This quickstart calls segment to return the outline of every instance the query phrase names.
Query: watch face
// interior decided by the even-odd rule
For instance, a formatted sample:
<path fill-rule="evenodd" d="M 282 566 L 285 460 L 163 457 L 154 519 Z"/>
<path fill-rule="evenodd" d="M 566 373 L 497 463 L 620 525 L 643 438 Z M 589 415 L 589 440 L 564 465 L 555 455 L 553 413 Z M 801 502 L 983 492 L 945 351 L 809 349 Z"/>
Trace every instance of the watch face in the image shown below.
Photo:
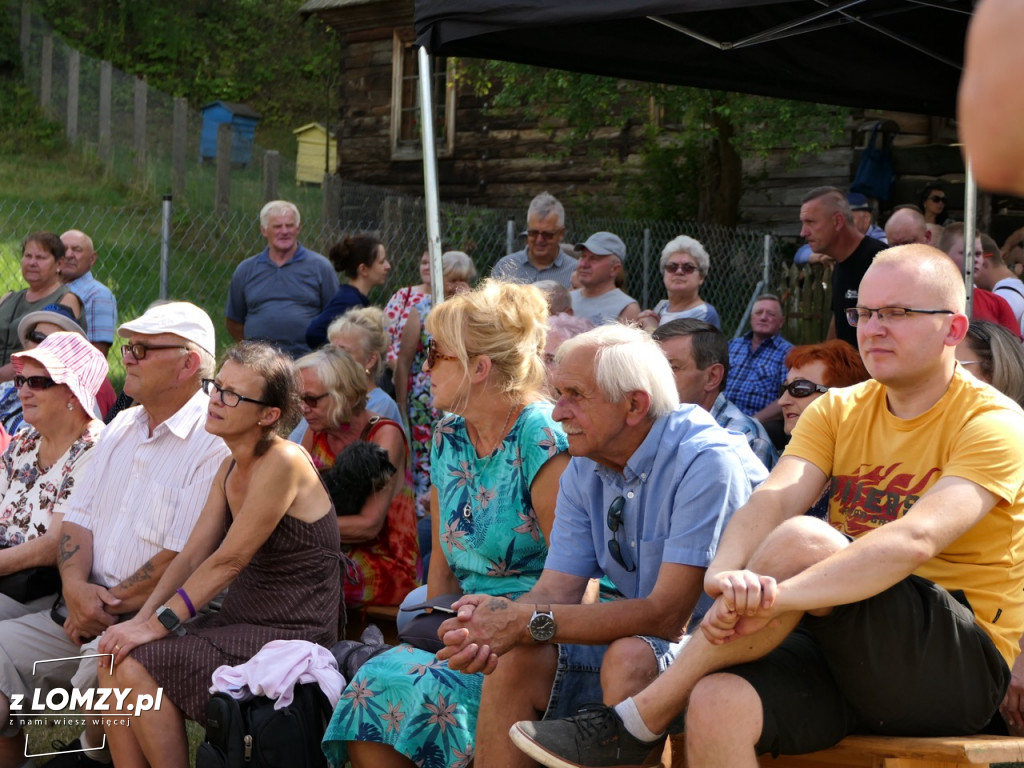
<path fill-rule="evenodd" d="M 165 607 L 157 613 L 157 617 L 161 624 L 169 630 L 174 630 L 180 623 L 177 617 L 170 608 Z"/>
<path fill-rule="evenodd" d="M 552 615 L 538 613 L 533 616 L 530 623 L 530 633 L 534 640 L 541 642 L 550 640 L 555 635 L 555 623 Z"/>

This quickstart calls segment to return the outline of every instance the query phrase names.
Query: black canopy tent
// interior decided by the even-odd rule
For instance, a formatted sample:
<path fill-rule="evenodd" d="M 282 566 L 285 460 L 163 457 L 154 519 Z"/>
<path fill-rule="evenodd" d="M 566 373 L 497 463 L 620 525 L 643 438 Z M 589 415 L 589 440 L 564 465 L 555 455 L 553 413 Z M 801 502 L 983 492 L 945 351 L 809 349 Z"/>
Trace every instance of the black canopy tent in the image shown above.
<path fill-rule="evenodd" d="M 417 43 L 430 54 L 495 59 L 623 78 L 742 92 L 846 106 L 884 109 L 942 116 L 954 116 L 967 28 L 976 2 L 968 0 L 414 0 Z M 966 198 L 967 237 L 972 238 L 974 215 L 973 182 L 968 171 Z M 428 197 L 437 193 L 432 168 L 425 173 Z M 429 57 L 420 56 L 421 78 Z M 424 140 L 426 166 L 430 152 Z M 968 288 L 971 265 L 967 259 Z"/>

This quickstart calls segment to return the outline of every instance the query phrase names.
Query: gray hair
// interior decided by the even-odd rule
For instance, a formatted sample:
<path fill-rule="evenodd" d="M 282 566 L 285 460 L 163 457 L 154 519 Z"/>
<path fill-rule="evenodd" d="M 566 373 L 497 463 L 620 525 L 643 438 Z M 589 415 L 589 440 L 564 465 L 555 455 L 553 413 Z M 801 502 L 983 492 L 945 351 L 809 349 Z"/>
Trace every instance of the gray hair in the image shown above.
<path fill-rule="evenodd" d="M 552 195 L 545 191 L 539 194 L 532 199 L 529 205 L 527 215 L 527 219 L 533 218 L 542 219 L 546 218 L 553 214 L 557 215 L 558 226 L 563 228 L 565 216 L 564 206 Z"/>
<path fill-rule="evenodd" d="M 454 281 L 460 280 L 470 284 L 476 279 L 477 271 L 472 259 L 465 253 L 461 251 L 448 251 L 442 254 L 442 274 L 445 279 Z"/>
<path fill-rule="evenodd" d="M 842 191 L 837 188 L 829 186 L 821 186 L 813 189 L 806 194 L 801 201 L 802 204 L 821 199 L 825 201 L 826 206 L 833 211 L 837 211 L 842 214 L 847 223 L 853 224 L 853 214 L 848 201 Z"/>
<path fill-rule="evenodd" d="M 569 289 L 560 282 L 553 280 L 541 280 L 533 283 L 533 285 L 544 293 L 548 304 L 549 314 L 553 316 L 566 312 L 571 309 L 572 304 Z"/>
<path fill-rule="evenodd" d="M 578 349 L 593 349 L 595 380 L 603 396 L 610 402 L 622 402 L 631 392 L 642 391 L 650 395 L 651 403 L 648 415 L 653 421 L 669 414 L 679 408 L 679 399 L 670 365 L 658 344 L 644 330 L 612 322 L 566 340 L 558 349 L 555 358 L 556 366 L 570 353 Z"/>
<path fill-rule="evenodd" d="M 684 235 L 680 235 L 667 243 L 663 249 L 660 261 L 660 268 L 663 272 L 670 257 L 676 253 L 683 252 L 688 253 L 696 262 L 698 270 L 703 277 L 707 276 L 710 264 L 709 256 L 701 243 L 695 239 Z"/>
<path fill-rule="evenodd" d="M 276 200 L 268 202 L 264 205 L 260 212 L 260 223 L 262 228 L 268 225 L 270 217 L 292 213 L 295 218 L 295 226 L 300 226 L 301 222 L 301 215 L 296 205 L 288 201 L 280 200 Z"/>

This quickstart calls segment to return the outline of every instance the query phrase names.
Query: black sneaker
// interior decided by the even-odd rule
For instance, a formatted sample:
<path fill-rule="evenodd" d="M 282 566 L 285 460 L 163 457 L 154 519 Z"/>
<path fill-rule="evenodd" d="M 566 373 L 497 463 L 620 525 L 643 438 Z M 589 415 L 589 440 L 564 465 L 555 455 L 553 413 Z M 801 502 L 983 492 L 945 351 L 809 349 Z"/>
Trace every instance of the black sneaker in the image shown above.
<path fill-rule="evenodd" d="M 76 738 L 71 742 L 66 744 L 60 741 L 54 741 L 51 746 L 62 753 L 43 764 L 43 768 L 112 768 L 111 764 L 98 761 L 93 759 L 89 756 L 92 751 L 83 753 L 80 738 Z"/>
<path fill-rule="evenodd" d="M 540 721 L 519 721 L 511 727 L 509 735 L 515 745 L 533 759 L 550 768 L 641 768 L 651 751 L 664 745 L 665 735 L 654 742 L 644 742 L 630 734 L 613 708 L 602 705 L 585 705 L 576 716 L 560 720 Z"/>

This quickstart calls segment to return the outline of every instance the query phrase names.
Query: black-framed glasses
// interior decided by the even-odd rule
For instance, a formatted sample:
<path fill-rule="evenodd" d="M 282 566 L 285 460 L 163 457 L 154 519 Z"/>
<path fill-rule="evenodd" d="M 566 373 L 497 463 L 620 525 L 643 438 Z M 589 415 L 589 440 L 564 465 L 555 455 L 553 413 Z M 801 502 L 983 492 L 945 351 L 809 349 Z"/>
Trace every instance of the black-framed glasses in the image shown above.
<path fill-rule="evenodd" d="M 125 344 L 121 345 L 122 358 L 126 357 L 130 354 L 136 361 L 140 361 L 144 359 L 149 351 L 154 350 L 177 349 L 188 349 L 183 345 L 151 345 L 138 342 Z"/>
<path fill-rule="evenodd" d="M 528 238 L 533 239 L 544 239 L 548 240 L 553 239 L 559 235 L 563 230 L 548 231 L 533 229 L 529 229 L 526 233 Z"/>
<path fill-rule="evenodd" d="M 47 334 L 34 330 L 26 336 L 27 340 L 37 344 L 41 343 L 47 338 Z"/>
<path fill-rule="evenodd" d="M 439 352 L 437 342 L 433 338 L 428 341 L 427 355 L 426 360 L 428 368 L 432 369 L 438 360 L 456 361 L 460 360 L 457 356 L 449 355 Z"/>
<path fill-rule="evenodd" d="M 321 399 L 327 396 L 329 393 L 325 392 L 319 395 L 304 395 L 300 396 L 300 401 L 310 408 L 315 408 Z"/>
<path fill-rule="evenodd" d="M 797 379 L 791 382 L 781 384 L 779 388 L 779 398 L 788 391 L 792 397 L 799 398 L 804 398 L 816 393 L 823 393 L 827 392 L 829 388 L 821 384 L 816 383 L 806 379 Z"/>
<path fill-rule="evenodd" d="M 675 262 L 670 262 L 665 264 L 664 271 L 667 273 L 673 274 L 681 272 L 688 275 L 692 274 L 698 270 L 697 266 L 688 262 L 683 262 L 679 263 Z"/>
<path fill-rule="evenodd" d="M 265 406 L 269 406 L 269 404 L 263 401 L 241 395 L 231 390 L 224 389 L 212 379 L 202 379 L 202 387 L 204 392 L 211 397 L 218 396 L 221 403 L 228 407 L 235 408 L 242 402 L 247 402 Z"/>
<path fill-rule="evenodd" d="M 928 199 L 934 203 L 946 203 L 946 197 L 937 195 L 930 195 Z"/>
<path fill-rule="evenodd" d="M 31 376 L 27 377 L 20 375 L 16 375 L 13 379 L 13 383 L 17 389 L 27 386 L 31 391 L 38 391 L 47 389 L 56 385 L 56 382 L 51 378 L 43 376 Z"/>
<path fill-rule="evenodd" d="M 902 319 L 912 314 L 925 314 L 930 315 L 943 314 L 954 315 L 954 311 L 941 309 L 919 309 L 903 307 L 884 307 L 880 308 L 855 307 L 844 310 L 850 326 L 856 326 L 862 322 L 867 322 L 872 314 L 876 314 L 881 322 L 888 323 Z"/>
<path fill-rule="evenodd" d="M 629 554 L 629 548 L 621 546 L 618 539 L 618 532 L 623 526 L 623 512 L 625 504 L 624 496 L 617 496 L 611 503 L 607 512 L 607 526 L 614 536 L 608 543 L 608 550 L 613 559 L 627 572 L 633 572 L 636 568 Z"/>

